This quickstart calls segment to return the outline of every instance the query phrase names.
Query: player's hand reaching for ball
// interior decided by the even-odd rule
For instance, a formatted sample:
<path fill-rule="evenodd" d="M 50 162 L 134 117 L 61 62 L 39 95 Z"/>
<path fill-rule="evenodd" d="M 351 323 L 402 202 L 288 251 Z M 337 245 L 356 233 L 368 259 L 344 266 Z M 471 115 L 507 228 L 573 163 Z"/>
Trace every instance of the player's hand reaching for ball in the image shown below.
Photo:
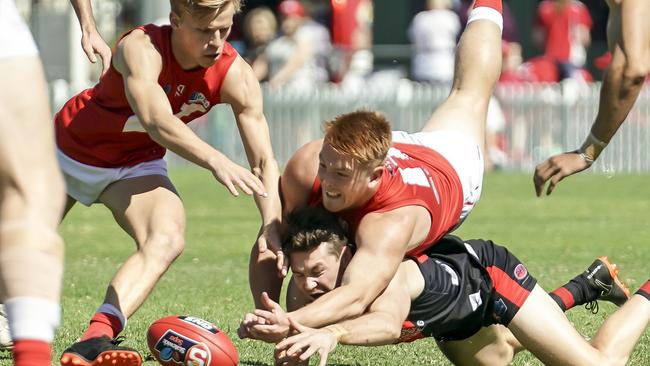
<path fill-rule="evenodd" d="M 256 194 L 263 197 L 267 197 L 268 195 L 261 180 L 248 170 L 236 164 L 220 153 L 218 158 L 214 163 L 210 164 L 212 168 L 211 171 L 214 177 L 228 189 L 233 196 L 239 196 L 238 189 L 248 195 Z"/>
<path fill-rule="evenodd" d="M 534 183 L 537 197 L 541 196 L 545 185 L 548 180 L 548 187 L 546 191 L 546 195 L 550 195 L 560 181 L 566 177 L 584 170 L 590 167 L 592 162 L 585 158 L 585 156 L 577 151 L 572 151 L 553 156 L 544 161 L 537 166 L 534 175 Z"/>
<path fill-rule="evenodd" d="M 316 329 L 307 327 L 289 318 L 291 329 L 299 333 L 287 338 L 278 343 L 275 348 L 276 360 L 276 364 L 285 365 L 281 362 L 292 362 L 297 359 L 300 361 L 307 361 L 313 354 L 318 353 L 320 358 L 318 366 L 325 366 L 327 361 L 328 356 L 335 348 L 338 342 L 335 334 L 327 329 Z"/>
<path fill-rule="evenodd" d="M 277 343 L 288 335 L 290 328 L 289 320 L 286 313 L 279 304 L 270 299 L 267 293 L 263 291 L 261 299 L 263 304 L 268 310 L 256 309 L 253 314 L 247 314 L 241 324 L 238 334 L 241 338 L 250 338 L 260 340 L 269 343 Z"/>

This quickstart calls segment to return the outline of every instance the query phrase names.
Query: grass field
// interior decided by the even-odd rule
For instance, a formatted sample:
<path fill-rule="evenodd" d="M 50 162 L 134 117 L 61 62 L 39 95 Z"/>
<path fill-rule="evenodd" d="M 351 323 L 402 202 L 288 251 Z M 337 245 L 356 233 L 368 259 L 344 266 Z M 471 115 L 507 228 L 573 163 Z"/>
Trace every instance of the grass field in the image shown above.
<path fill-rule="evenodd" d="M 553 289 L 584 269 L 599 255 L 606 254 L 621 267 L 622 277 L 634 290 L 647 278 L 650 260 L 650 226 L 647 219 L 650 208 L 650 176 L 615 176 L 611 178 L 593 175 L 574 176 L 561 184 L 552 197 L 540 199 L 534 197 L 530 175 L 492 174 L 486 177 L 481 202 L 457 234 L 465 238 L 476 237 L 488 238 L 507 246 L 524 262 L 543 287 Z M 238 347 L 241 365 L 272 365 L 272 347 L 255 341 L 236 339 L 236 332 L 241 316 L 252 308 L 247 279 L 248 254 L 258 229 L 259 219 L 252 199 L 245 197 L 233 198 L 205 172 L 194 170 L 176 170 L 171 175 L 184 200 L 187 212 L 187 245 L 184 253 L 163 278 L 151 296 L 131 319 L 125 332 L 126 344 L 139 350 L 146 359 L 145 365 L 154 365 L 145 341 L 146 328 L 153 321 L 169 314 L 189 314 L 211 320 L 227 332 Z M 54 345 L 56 357 L 82 333 L 104 295 L 105 287 L 116 269 L 134 249 L 133 241 L 120 230 L 105 207 L 97 205 L 89 209 L 80 206 L 73 209 L 61 228 L 67 248 L 63 301 L 63 320 Z M 330 359 L 331 365 L 439 365 L 448 364 L 431 339 L 415 343 L 377 348 L 339 347 Z M 567 315 L 583 335 L 589 337 L 615 308 L 601 303 L 599 314 L 593 315 L 583 308 L 572 309 Z M 650 332 L 646 331 L 630 361 L 631 365 L 650 365 Z M 513 365 L 536 365 L 540 363 L 527 353 L 520 353 Z M 9 353 L 0 353 L 0 365 L 10 364 Z"/>

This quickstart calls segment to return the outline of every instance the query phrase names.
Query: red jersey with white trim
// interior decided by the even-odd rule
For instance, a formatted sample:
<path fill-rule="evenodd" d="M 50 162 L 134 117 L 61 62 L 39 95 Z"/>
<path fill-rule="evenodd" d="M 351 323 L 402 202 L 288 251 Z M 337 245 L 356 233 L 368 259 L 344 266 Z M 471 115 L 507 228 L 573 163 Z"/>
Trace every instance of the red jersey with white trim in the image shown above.
<path fill-rule="evenodd" d="M 414 205 L 424 207 L 429 213 L 431 217 L 431 225 L 426 238 L 420 245 L 409 251 L 406 255 L 415 255 L 432 246 L 459 223 L 463 202 L 463 196 L 462 185 L 456 172 L 448 161 L 436 151 L 423 146 L 399 143 L 393 143 L 389 151 L 385 162 L 380 185 L 374 196 L 362 207 L 343 211 L 337 214 L 349 223 L 350 231 L 349 237 L 353 238 L 361 220 L 366 214 L 386 212 L 401 207 Z M 316 176 L 310 199 L 310 204 L 318 204 L 322 202 L 322 191 L 319 178 Z"/>
<path fill-rule="evenodd" d="M 135 165 L 142 162 L 158 159 L 164 156 L 166 149 L 153 141 L 143 128 L 128 102 L 126 97 L 122 75 L 112 66 L 95 87 L 83 91 L 69 100 L 56 115 L 54 120 L 57 144 L 59 149 L 68 156 L 84 164 L 108 168 Z M 184 71 L 173 56 L 171 44 L 171 27 L 150 24 L 136 28 L 145 31 L 162 57 L 162 69 L 157 80 L 166 94 L 174 114 L 184 122 L 187 123 L 207 113 L 211 107 L 219 103 L 221 87 L 227 73 L 238 54 L 230 44 L 226 43 L 222 52 L 215 64 L 207 68 L 200 67 Z"/>

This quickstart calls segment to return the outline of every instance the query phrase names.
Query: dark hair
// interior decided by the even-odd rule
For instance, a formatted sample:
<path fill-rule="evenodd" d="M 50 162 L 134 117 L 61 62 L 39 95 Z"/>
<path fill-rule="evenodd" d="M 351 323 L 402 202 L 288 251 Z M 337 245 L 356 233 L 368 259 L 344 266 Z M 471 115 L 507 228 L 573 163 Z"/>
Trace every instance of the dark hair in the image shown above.
<path fill-rule="evenodd" d="M 338 255 L 341 253 L 343 247 L 348 244 L 348 240 L 346 231 L 336 215 L 327 211 L 321 206 L 309 206 L 295 209 L 290 213 L 287 219 L 288 227 L 283 240 L 283 249 L 285 253 L 290 254 L 294 252 L 304 252 L 315 248 L 325 242 L 329 243 L 329 250 L 331 254 Z"/>

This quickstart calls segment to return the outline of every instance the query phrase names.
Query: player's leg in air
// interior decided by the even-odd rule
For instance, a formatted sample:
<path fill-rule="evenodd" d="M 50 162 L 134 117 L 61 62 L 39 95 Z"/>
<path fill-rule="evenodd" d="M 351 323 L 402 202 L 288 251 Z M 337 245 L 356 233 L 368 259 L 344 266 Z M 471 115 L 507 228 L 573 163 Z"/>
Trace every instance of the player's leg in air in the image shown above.
<path fill-rule="evenodd" d="M 393 142 L 420 144 L 429 147 L 441 154 L 449 161 L 457 173 L 463 188 L 464 203 L 460 219 L 463 221 L 478 201 L 481 192 L 484 167 L 483 152 L 485 141 L 485 126 L 489 101 L 501 71 L 502 0 L 477 0 L 470 14 L 467 26 L 461 37 L 456 53 L 455 73 L 450 95 L 434 112 L 420 133 L 408 134 L 401 132 L 393 132 Z"/>
<path fill-rule="evenodd" d="M 64 187 L 55 157 L 54 137 L 44 74 L 37 50 L 27 27 L 20 18 L 13 2 L 8 0 L 0 0 L 0 297 L 4 303 L 13 342 L 14 365 L 51 365 L 51 343 L 60 320 L 59 300 L 63 267 L 63 243 L 57 231 L 57 227 L 63 208 Z"/>

